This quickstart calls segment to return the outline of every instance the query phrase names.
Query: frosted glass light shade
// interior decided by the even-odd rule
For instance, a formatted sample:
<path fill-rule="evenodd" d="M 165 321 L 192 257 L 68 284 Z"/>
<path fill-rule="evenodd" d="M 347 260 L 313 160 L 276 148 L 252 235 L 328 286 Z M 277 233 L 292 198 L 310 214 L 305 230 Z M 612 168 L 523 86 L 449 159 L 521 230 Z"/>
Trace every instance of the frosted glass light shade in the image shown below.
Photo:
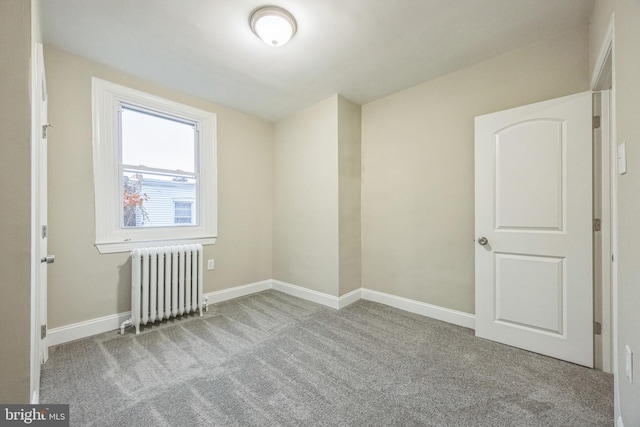
<path fill-rule="evenodd" d="M 250 19 L 250 24 L 252 31 L 266 43 L 271 46 L 278 47 L 287 43 L 296 32 L 297 28 L 296 21 L 290 13 L 283 9 L 273 6 L 267 6 L 256 9 L 252 13 Z"/>

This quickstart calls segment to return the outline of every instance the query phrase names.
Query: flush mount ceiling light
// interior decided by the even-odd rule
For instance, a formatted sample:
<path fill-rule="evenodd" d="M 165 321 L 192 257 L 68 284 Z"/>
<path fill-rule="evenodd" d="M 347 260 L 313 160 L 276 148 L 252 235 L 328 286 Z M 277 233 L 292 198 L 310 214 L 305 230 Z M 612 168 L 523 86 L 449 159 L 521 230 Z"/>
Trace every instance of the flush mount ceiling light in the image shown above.
<path fill-rule="evenodd" d="M 278 47 L 287 43 L 295 34 L 297 29 L 297 25 L 293 16 L 287 11 L 281 8 L 274 6 L 265 6 L 255 9 L 250 16 L 250 24 L 252 31 L 266 43 L 271 46 Z"/>

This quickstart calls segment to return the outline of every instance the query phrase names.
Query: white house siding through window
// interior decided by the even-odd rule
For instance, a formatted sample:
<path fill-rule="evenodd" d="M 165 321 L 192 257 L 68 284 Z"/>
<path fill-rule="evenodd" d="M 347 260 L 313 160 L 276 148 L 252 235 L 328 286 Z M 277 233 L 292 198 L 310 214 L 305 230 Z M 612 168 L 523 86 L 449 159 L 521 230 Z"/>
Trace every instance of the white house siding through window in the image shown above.
<path fill-rule="evenodd" d="M 176 176 L 171 180 L 148 178 L 144 174 L 140 193 L 146 196 L 143 205 L 143 209 L 137 208 L 135 214 L 135 223 L 127 226 L 144 227 L 158 227 L 197 224 L 195 200 L 196 202 L 196 182 L 186 182 Z"/>

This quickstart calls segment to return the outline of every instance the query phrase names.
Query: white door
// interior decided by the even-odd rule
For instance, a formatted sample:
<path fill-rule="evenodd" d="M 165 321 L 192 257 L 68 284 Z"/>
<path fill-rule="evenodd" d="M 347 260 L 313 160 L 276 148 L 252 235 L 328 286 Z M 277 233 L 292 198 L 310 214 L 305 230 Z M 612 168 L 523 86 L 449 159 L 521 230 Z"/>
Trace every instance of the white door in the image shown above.
<path fill-rule="evenodd" d="M 592 192 L 592 94 L 587 92 L 478 117 L 475 122 L 475 147 L 476 313 L 476 336 L 587 366 L 593 367 Z"/>
<path fill-rule="evenodd" d="M 32 242 L 33 278 L 31 313 L 32 328 L 31 347 L 31 403 L 38 403 L 39 397 L 40 365 L 48 360 L 48 349 L 46 339 L 42 337 L 42 326 L 46 325 L 47 313 L 47 220 L 47 156 L 46 133 L 48 127 L 47 120 L 47 96 L 43 57 L 42 44 L 37 44 L 34 55 L 33 94 L 33 147 L 32 168 L 33 238 Z"/>

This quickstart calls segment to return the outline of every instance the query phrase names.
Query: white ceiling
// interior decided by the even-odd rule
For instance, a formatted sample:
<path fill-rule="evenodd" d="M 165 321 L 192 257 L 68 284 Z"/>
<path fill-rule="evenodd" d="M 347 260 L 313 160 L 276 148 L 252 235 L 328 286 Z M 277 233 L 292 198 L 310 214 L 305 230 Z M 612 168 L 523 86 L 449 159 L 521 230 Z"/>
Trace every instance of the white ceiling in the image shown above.
<path fill-rule="evenodd" d="M 594 0 L 279 0 L 262 2 L 258 0 L 41 0 L 44 42 L 48 44 L 151 81 L 248 113 L 271 120 L 276 120 L 338 93 L 360 105 L 438 76 L 473 64 L 526 44 L 588 23 Z M 266 4 L 276 4 L 290 11 L 298 22 L 298 32 L 287 45 L 277 48 L 266 46 L 249 28 L 248 21 L 251 10 Z"/>

